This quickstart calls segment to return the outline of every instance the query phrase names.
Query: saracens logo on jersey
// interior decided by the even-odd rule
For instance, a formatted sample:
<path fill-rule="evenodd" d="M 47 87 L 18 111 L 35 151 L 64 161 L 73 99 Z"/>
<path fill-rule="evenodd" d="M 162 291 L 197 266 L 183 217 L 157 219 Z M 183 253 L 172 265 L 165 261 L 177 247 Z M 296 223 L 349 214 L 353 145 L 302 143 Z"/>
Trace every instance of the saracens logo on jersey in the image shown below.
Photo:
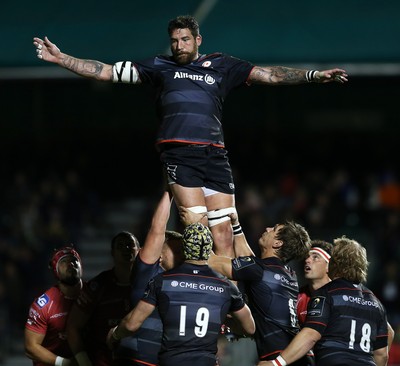
<path fill-rule="evenodd" d="M 174 75 L 174 79 L 189 79 L 197 81 L 203 81 L 210 85 L 214 84 L 215 83 L 215 79 L 210 75 L 208 74 L 204 75 L 192 74 L 188 74 L 190 73 L 176 71 Z"/>

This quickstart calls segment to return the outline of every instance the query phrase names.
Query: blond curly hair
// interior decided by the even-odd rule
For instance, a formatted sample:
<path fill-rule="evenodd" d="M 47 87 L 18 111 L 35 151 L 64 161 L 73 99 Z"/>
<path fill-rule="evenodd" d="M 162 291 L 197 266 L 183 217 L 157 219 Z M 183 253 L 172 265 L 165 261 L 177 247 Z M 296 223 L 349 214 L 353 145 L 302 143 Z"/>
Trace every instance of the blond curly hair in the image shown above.
<path fill-rule="evenodd" d="M 329 265 L 329 277 L 333 279 L 338 278 L 343 278 L 354 283 L 365 283 L 367 279 L 367 271 L 369 263 L 367 259 L 367 253 L 365 248 L 355 240 L 347 238 L 346 236 L 342 236 L 342 237 L 335 239 L 331 255 L 331 259 Z"/>

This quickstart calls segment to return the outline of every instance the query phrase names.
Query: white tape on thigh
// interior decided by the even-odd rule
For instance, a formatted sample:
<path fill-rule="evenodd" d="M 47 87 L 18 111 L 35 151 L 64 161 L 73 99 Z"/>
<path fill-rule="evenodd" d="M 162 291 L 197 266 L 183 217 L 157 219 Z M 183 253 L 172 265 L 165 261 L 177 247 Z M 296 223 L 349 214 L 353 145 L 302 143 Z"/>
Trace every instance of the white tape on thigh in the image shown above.
<path fill-rule="evenodd" d="M 129 61 L 125 61 L 121 62 L 118 62 L 114 64 L 112 69 L 113 71 L 113 82 L 116 83 L 128 83 L 135 84 L 139 79 L 138 71 L 137 70 L 133 63 Z"/>
<path fill-rule="evenodd" d="M 223 222 L 231 220 L 230 219 L 229 214 L 233 213 L 237 212 L 236 211 L 235 207 L 227 207 L 229 208 L 217 209 L 219 210 L 214 210 L 207 212 L 208 221 L 209 223 L 209 227 L 211 227 L 219 224 Z"/>
<path fill-rule="evenodd" d="M 192 207 L 188 207 L 187 209 L 194 213 L 198 213 L 196 214 L 202 213 L 206 213 L 207 211 L 207 210 L 206 206 L 194 206 Z"/>

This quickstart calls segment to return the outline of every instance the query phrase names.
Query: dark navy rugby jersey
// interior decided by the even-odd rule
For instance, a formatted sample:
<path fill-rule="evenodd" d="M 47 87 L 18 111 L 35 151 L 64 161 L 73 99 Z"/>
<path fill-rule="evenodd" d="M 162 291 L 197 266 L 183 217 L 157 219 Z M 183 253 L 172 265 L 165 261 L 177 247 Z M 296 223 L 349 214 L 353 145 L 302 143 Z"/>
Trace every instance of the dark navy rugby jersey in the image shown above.
<path fill-rule="evenodd" d="M 237 287 L 225 277 L 214 271 L 206 265 L 197 265 L 185 263 L 172 270 L 167 271 L 155 277 L 150 283 L 142 300 L 157 306 L 162 319 L 164 328 L 161 351 L 159 357 L 160 365 L 165 366 L 174 365 L 209 366 L 215 366 L 216 362 L 217 342 L 221 325 L 225 319 L 228 312 L 233 312 L 242 309 L 245 304 L 241 294 Z"/>
<path fill-rule="evenodd" d="M 174 62 L 171 56 L 160 56 L 133 63 L 138 71 L 141 82 L 153 85 L 157 91 L 157 113 L 161 123 L 157 139 L 157 144 L 172 142 L 208 144 L 224 147 L 224 140 L 221 122 L 222 118 L 222 105 L 230 90 L 245 84 L 253 67 L 251 63 L 220 53 L 215 53 L 208 55 L 201 55 L 198 59 L 187 65 L 180 65 Z"/>
<path fill-rule="evenodd" d="M 162 321 L 156 308 L 155 310 L 143 323 L 139 330 L 132 335 L 124 339 L 124 351 L 119 353 L 119 358 L 131 360 L 131 364 L 144 365 L 142 364 L 154 365 L 158 364 L 158 353 L 161 347 L 162 329 Z M 148 283 L 152 278 L 163 271 L 158 261 L 153 264 L 147 264 L 140 259 L 140 252 L 136 257 L 132 270 L 131 281 L 131 302 L 135 307 L 138 301 L 142 298 Z"/>
<path fill-rule="evenodd" d="M 306 320 L 304 326 L 312 328 L 321 333 L 322 337 L 314 348 L 317 364 L 322 364 L 326 366 L 349 365 L 375 365 L 373 358 L 373 350 L 387 346 L 388 331 L 386 313 L 381 303 L 369 289 L 362 285 L 355 285 L 345 279 L 336 279 L 317 290 L 309 302 Z"/>
<path fill-rule="evenodd" d="M 273 257 L 262 259 L 251 256 L 249 257 L 240 257 L 232 260 L 232 277 L 234 280 L 243 281 L 249 301 L 249 305 L 256 323 L 256 329 L 255 338 L 258 354 L 260 359 L 267 360 L 274 359 L 280 351 L 284 350 L 299 330 L 298 321 L 296 312 L 298 291 L 298 283 L 296 273 L 289 266 L 285 265 L 279 258 Z"/>

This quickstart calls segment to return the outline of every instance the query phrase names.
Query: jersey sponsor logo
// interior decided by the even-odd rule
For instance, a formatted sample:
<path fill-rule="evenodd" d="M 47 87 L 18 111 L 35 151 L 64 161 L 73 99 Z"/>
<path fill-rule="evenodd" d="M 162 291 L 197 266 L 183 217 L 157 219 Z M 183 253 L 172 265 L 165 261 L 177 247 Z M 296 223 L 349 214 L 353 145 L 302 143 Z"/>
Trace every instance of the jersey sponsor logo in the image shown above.
<path fill-rule="evenodd" d="M 274 273 L 274 279 L 281 282 L 282 284 L 297 288 L 298 286 L 298 285 L 297 281 L 291 281 L 285 276 L 279 275 L 281 274 L 276 273 L 275 275 Z"/>
<path fill-rule="evenodd" d="M 379 307 L 378 303 L 376 301 L 366 300 L 362 298 L 352 296 L 344 295 L 343 294 L 342 299 L 346 302 L 356 303 L 363 306 L 369 306 L 377 308 Z"/>
<path fill-rule="evenodd" d="M 206 74 L 205 78 L 205 82 L 210 85 L 214 84 L 215 83 L 215 79 L 210 75 Z"/>
<path fill-rule="evenodd" d="M 254 259 L 248 256 L 244 257 L 234 258 L 232 262 L 233 266 L 235 269 L 239 269 L 247 267 L 254 264 L 255 263 Z"/>
<path fill-rule="evenodd" d="M 182 281 L 178 281 L 174 280 L 170 282 L 172 287 L 187 288 L 197 290 L 215 292 L 222 293 L 226 290 L 224 288 L 220 286 L 210 285 L 202 283 L 197 283 Z"/>
<path fill-rule="evenodd" d="M 174 75 L 174 79 L 190 79 L 196 81 L 200 81 L 205 82 L 210 85 L 214 84 L 215 82 L 215 80 L 211 75 L 207 74 L 206 75 L 190 74 L 186 72 L 182 72 L 176 71 Z"/>
<path fill-rule="evenodd" d="M 307 315 L 310 316 L 318 317 L 322 315 L 325 301 L 325 297 L 315 297 L 310 300 L 308 307 Z"/>
<path fill-rule="evenodd" d="M 49 298 L 48 295 L 44 294 L 42 295 L 36 300 L 36 304 L 41 308 L 42 308 L 49 302 Z"/>
<path fill-rule="evenodd" d="M 65 316 L 69 313 L 65 312 L 61 312 L 63 313 L 58 313 L 54 314 L 49 318 L 53 318 L 51 319 L 56 318 L 57 318 Z"/>

